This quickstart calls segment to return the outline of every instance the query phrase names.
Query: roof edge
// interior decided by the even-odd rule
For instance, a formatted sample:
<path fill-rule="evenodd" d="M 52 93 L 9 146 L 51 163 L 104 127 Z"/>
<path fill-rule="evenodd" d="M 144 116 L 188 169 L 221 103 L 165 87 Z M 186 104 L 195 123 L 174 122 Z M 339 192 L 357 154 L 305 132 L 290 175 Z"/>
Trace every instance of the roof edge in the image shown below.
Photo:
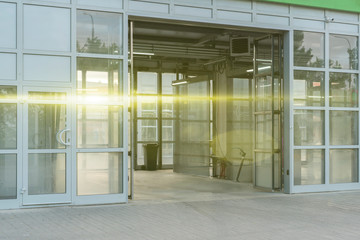
<path fill-rule="evenodd" d="M 337 10 L 344 11 L 360 13 L 360 1 L 358 0 L 325 0 L 327 1 L 321 0 L 258 0 L 256 1 L 269 2 L 273 2 L 286 4 L 303 6 L 320 8 Z"/>

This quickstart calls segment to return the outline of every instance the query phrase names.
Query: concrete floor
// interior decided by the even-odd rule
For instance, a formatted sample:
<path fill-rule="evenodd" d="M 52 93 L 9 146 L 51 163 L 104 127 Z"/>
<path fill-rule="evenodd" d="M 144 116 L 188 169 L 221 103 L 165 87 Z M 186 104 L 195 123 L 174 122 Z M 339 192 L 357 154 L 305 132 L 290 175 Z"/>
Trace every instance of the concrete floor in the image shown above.
<path fill-rule="evenodd" d="M 280 193 L 271 193 L 256 191 L 251 186 L 222 180 L 172 174 L 167 171 L 157 171 L 155 172 L 137 172 L 138 176 L 136 180 L 136 199 L 126 204 L 94 206 L 59 207 L 0 211 L 0 239 L 94 239 L 157 239 L 237 239 L 360 239 L 360 191 L 289 195 Z"/>
<path fill-rule="evenodd" d="M 252 196 L 262 192 L 253 188 L 252 184 L 248 183 L 242 183 L 221 179 L 188 175 L 175 173 L 171 170 L 159 170 L 155 171 L 135 171 L 134 184 L 134 202 L 141 202 L 146 203 L 150 201 L 155 202 L 166 202 L 189 201 L 204 201 L 228 199 L 235 198 L 241 196 Z"/>

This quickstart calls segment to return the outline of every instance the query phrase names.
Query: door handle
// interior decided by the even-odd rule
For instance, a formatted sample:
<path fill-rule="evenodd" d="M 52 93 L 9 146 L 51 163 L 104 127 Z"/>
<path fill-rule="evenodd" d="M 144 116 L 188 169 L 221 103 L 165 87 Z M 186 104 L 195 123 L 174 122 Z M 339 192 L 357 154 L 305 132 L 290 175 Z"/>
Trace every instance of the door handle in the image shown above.
<path fill-rule="evenodd" d="M 70 131 L 70 129 L 64 129 L 60 131 L 56 134 L 56 139 L 58 143 L 68 146 L 72 144 L 69 142 L 65 142 L 62 138 L 63 134 L 66 132 Z"/>

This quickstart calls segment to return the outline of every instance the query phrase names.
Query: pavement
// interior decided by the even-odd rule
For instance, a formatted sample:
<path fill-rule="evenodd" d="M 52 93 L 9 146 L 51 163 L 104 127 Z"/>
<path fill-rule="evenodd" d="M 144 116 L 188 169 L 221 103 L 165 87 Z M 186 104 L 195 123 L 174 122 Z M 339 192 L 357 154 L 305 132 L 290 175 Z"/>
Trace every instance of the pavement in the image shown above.
<path fill-rule="evenodd" d="M 172 194 L 170 198 L 155 198 L 151 201 L 148 195 L 136 199 L 126 204 L 98 205 L 94 206 L 68 206 L 11 210 L 0 210 L 0 239 L 97 239 L 157 239 L 215 239 L 219 240 L 228 239 L 354 239 L 360 239 L 360 191 L 301 194 L 290 195 L 281 193 L 273 193 L 245 190 L 241 192 L 218 192 L 206 191 L 191 198 L 175 198 L 176 194 Z M 223 181 L 224 184 L 231 184 L 237 184 Z M 210 182 L 214 180 L 202 179 Z"/>

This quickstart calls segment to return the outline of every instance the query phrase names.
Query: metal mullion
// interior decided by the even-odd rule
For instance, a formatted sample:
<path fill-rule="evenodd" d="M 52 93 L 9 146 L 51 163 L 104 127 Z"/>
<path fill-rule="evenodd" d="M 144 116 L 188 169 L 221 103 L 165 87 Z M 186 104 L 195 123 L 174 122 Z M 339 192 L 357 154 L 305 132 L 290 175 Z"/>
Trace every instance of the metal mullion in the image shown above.
<path fill-rule="evenodd" d="M 15 149 L 11 149 L 7 150 L 3 149 L 1 151 L 0 149 L 0 154 L 18 154 L 19 152 L 19 150 Z"/>
<path fill-rule="evenodd" d="M 29 149 L 28 148 L 27 153 L 32 154 L 36 153 L 37 154 L 55 153 L 67 153 L 67 149 L 65 148 L 63 149 Z"/>
<path fill-rule="evenodd" d="M 324 117 L 325 117 L 324 121 L 325 147 L 325 157 L 324 162 L 325 170 L 324 168 L 325 180 L 325 185 L 329 185 L 329 180 L 330 168 L 329 164 L 330 152 L 330 129 L 329 116 L 330 114 L 329 107 L 330 87 L 329 70 L 330 49 L 329 38 L 328 24 L 326 24 L 325 27 L 325 45 L 324 43 L 325 51 L 325 79 L 324 83 L 325 93 L 325 110 Z"/>
<path fill-rule="evenodd" d="M 275 105 L 274 101 L 274 79 L 275 75 L 274 64 L 275 60 L 274 47 L 275 43 L 274 42 L 274 35 L 271 35 L 271 60 L 272 58 L 271 64 L 272 62 L 271 69 L 271 93 L 272 97 L 271 102 L 271 119 L 272 123 L 271 130 L 272 137 L 271 141 L 272 141 L 271 145 L 272 153 L 272 190 L 276 189 L 275 188 L 275 178 L 274 174 L 275 168 L 275 156 L 274 152 L 275 144 L 274 139 L 275 135 L 274 126 L 274 109 Z"/>
<path fill-rule="evenodd" d="M 158 164 L 157 164 L 159 169 L 162 169 L 162 63 L 160 60 L 158 63 L 158 70 L 157 75 L 158 73 L 157 80 L 157 116 L 158 116 L 157 120 L 158 124 L 157 123 L 158 142 L 159 146 L 158 155 Z"/>
<path fill-rule="evenodd" d="M 124 153 L 126 152 L 126 148 L 91 148 L 87 149 L 83 148 L 79 149 L 79 148 L 74 151 L 77 153 L 104 153 L 108 152 L 111 153 L 115 152 Z"/>
<path fill-rule="evenodd" d="M 77 58 L 97 58 L 102 59 L 119 60 L 124 60 L 125 58 L 125 56 L 123 55 L 111 55 L 103 54 L 87 53 L 83 53 L 77 52 L 76 55 Z"/>
<path fill-rule="evenodd" d="M 319 72 L 325 72 L 326 70 L 326 68 L 324 67 L 314 68 L 316 67 L 311 67 L 297 66 L 293 66 L 293 70 L 296 71 L 304 71 Z"/>
<path fill-rule="evenodd" d="M 326 146 L 325 145 L 321 145 L 313 146 L 315 145 L 311 145 L 307 146 L 293 146 L 293 149 L 302 150 L 307 150 L 316 149 L 320 149 L 325 150 L 326 148 Z"/>

